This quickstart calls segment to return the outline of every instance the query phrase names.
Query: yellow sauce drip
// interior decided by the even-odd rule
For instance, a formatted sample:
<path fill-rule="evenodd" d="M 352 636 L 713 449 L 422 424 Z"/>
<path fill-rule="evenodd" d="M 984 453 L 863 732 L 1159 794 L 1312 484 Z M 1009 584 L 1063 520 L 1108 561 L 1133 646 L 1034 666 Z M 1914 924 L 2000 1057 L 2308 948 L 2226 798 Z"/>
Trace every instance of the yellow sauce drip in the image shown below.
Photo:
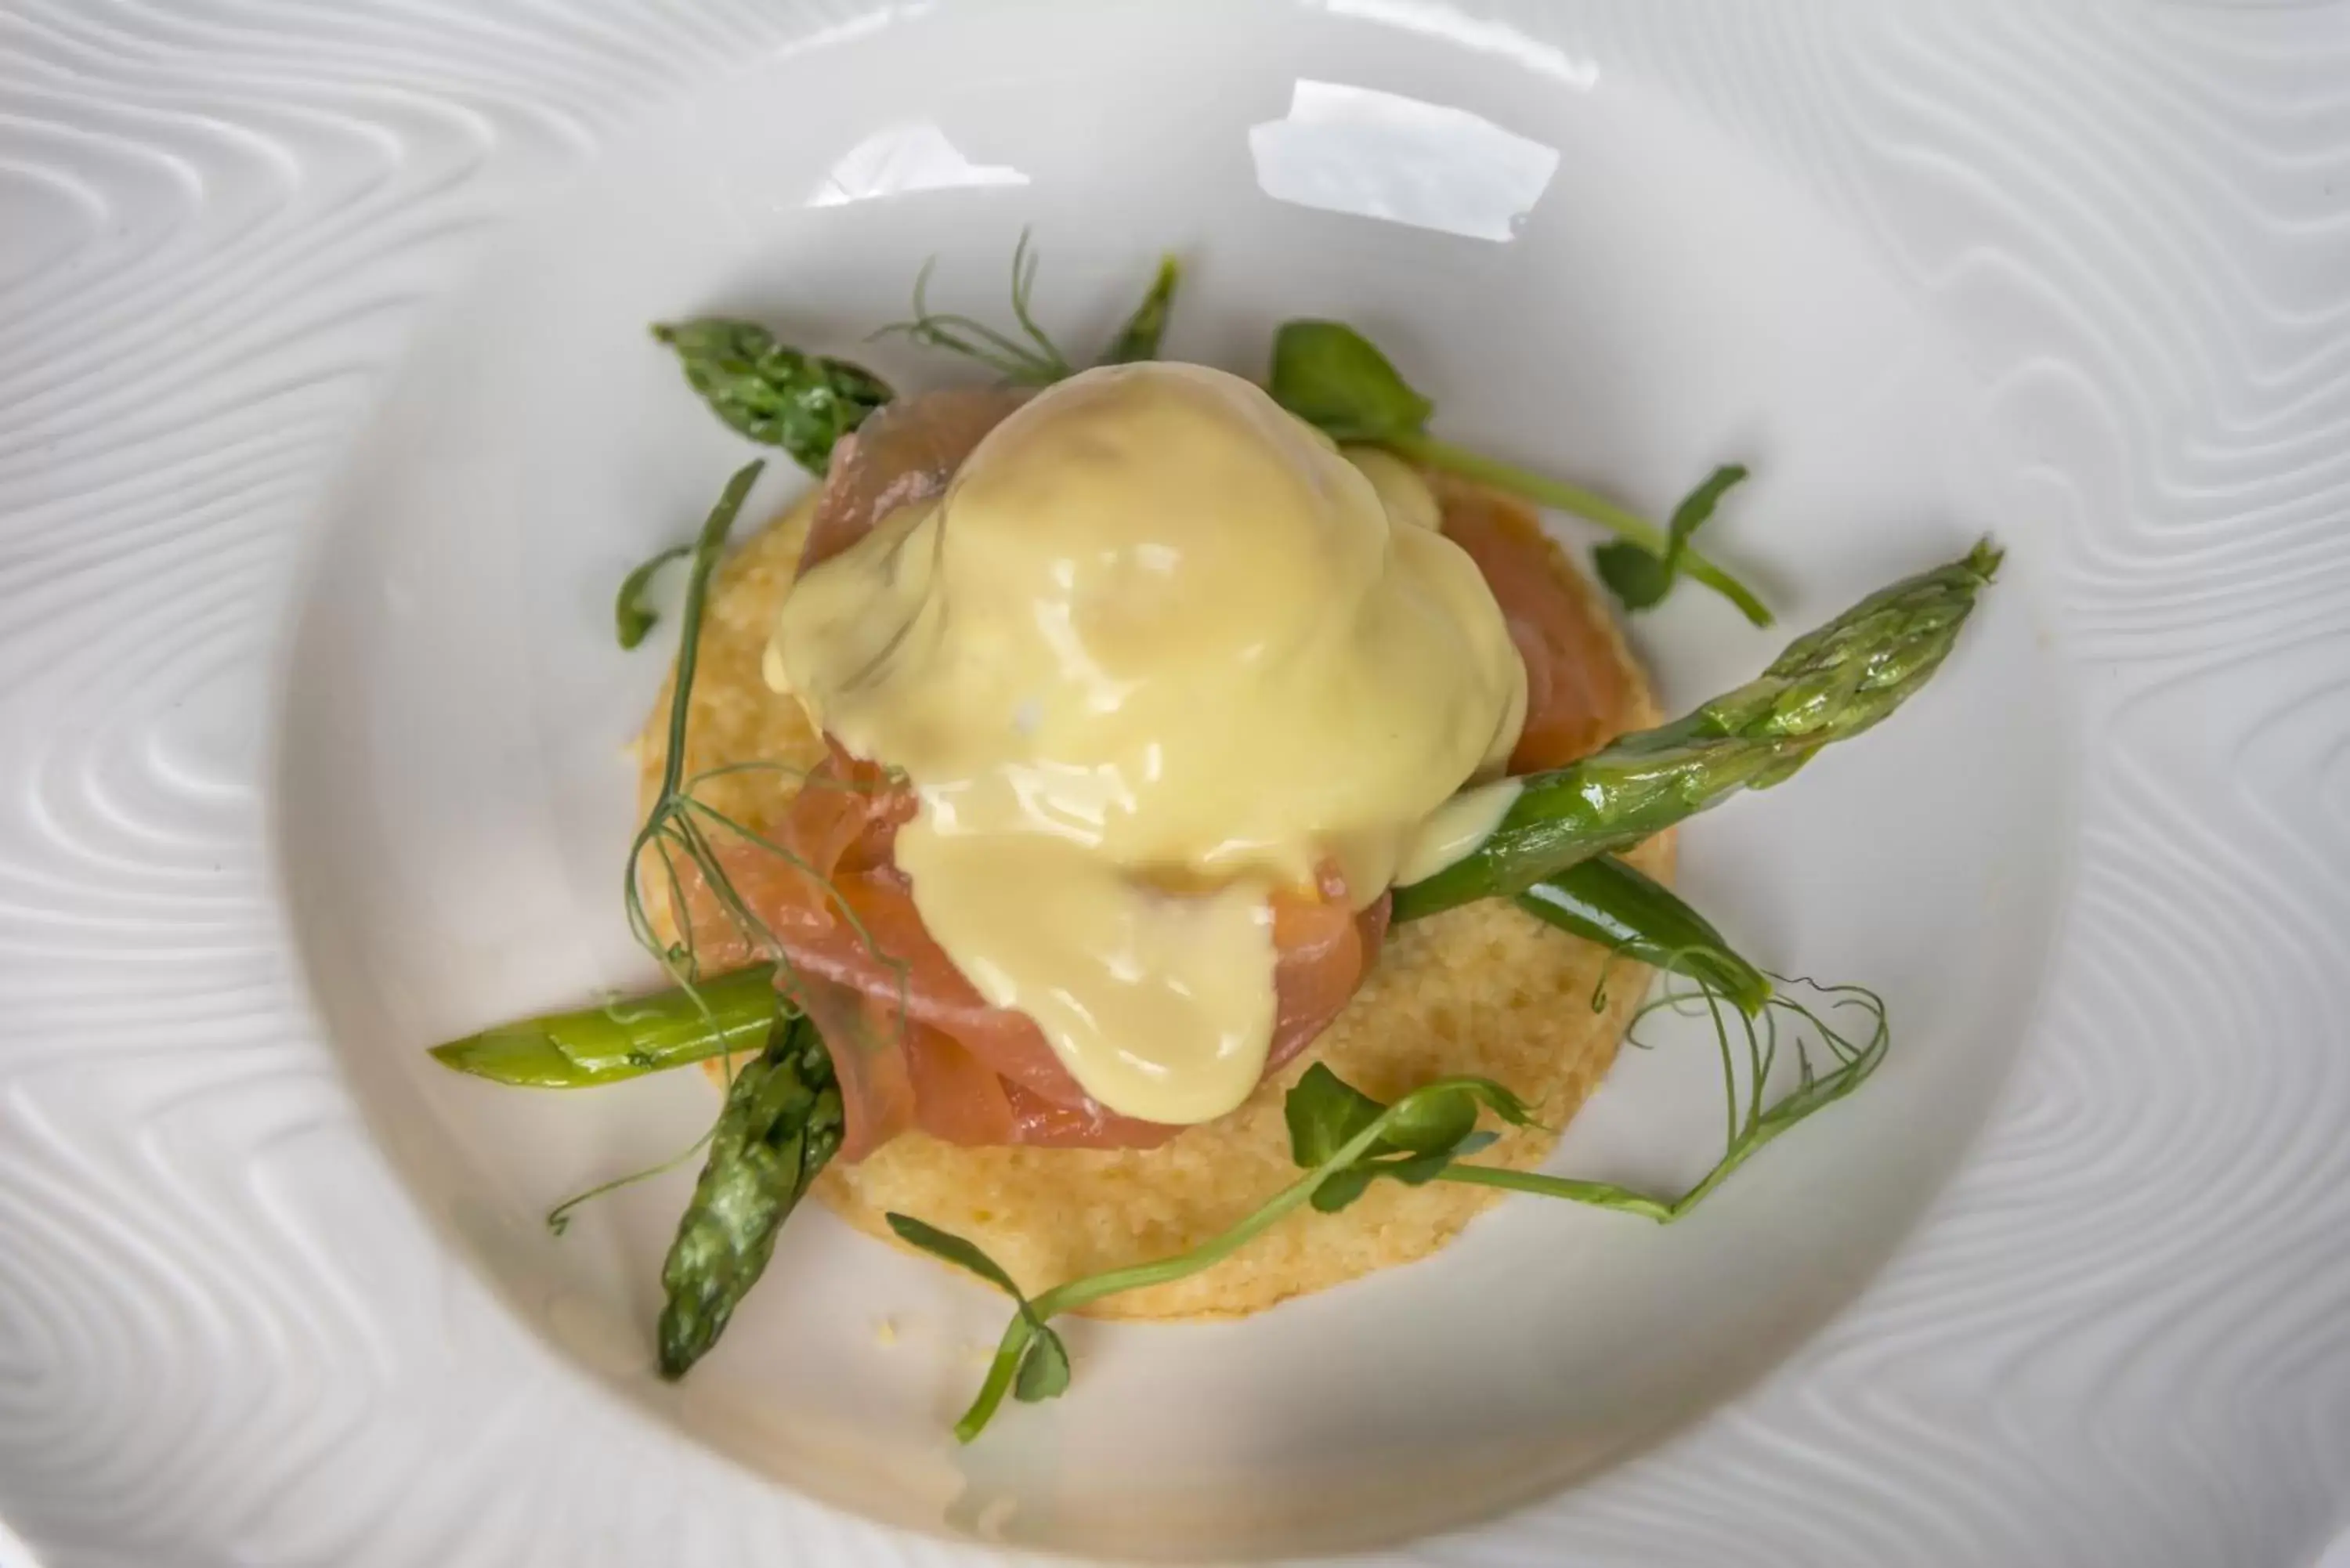
<path fill-rule="evenodd" d="M 929 931 L 987 1001 L 1027 1012 L 1082 1086 L 1113 1111 L 1169 1124 L 1209 1120 L 1238 1106 L 1260 1078 L 1275 1017 L 1270 895 L 1337 862 L 1359 907 L 1388 886 L 1426 824 L 1467 780 L 1501 766 L 1524 719 L 1524 674 L 1498 608 L 1469 556 L 1429 524 L 1435 504 L 1409 468 L 1377 452 L 1357 465 L 1243 379 L 1197 366 L 1155 363 L 1090 370 L 1041 393 L 984 439 L 938 501 L 900 511 L 795 586 L 775 629 L 768 672 L 851 752 L 904 771 L 920 800 L 895 850 Z"/>

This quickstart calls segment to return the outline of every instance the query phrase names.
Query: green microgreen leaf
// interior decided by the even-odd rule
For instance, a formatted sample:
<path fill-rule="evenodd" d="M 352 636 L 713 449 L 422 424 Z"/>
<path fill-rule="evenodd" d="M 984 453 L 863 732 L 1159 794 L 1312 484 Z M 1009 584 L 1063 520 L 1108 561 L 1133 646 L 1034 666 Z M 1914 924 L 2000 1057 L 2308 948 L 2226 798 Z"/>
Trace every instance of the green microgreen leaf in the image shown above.
<path fill-rule="evenodd" d="M 658 614 L 645 601 L 645 596 L 660 569 L 670 562 L 690 556 L 693 547 L 689 544 L 664 548 L 634 568 L 623 578 L 615 601 L 615 626 L 619 647 L 628 650 L 638 647 L 658 621 Z"/>
<path fill-rule="evenodd" d="M 1023 1402 L 1035 1403 L 1058 1397 L 1069 1386 L 1070 1367 L 1066 1345 L 1045 1323 L 1046 1316 L 1020 1290 L 1008 1273 L 973 1242 L 910 1216 L 892 1211 L 885 1214 L 886 1224 L 904 1242 L 979 1276 L 1008 1294 L 1015 1303 L 1015 1316 L 981 1393 L 956 1428 L 962 1440 L 970 1441 L 993 1416 L 1007 1392 Z"/>
<path fill-rule="evenodd" d="M 1322 1062 L 1312 1064 L 1284 1098 L 1284 1117 L 1290 1136 L 1294 1161 L 1302 1168 L 1321 1165 L 1388 1108 L 1345 1083 Z"/>
<path fill-rule="evenodd" d="M 1627 610 L 1637 611 L 1653 607 L 1663 598 L 1671 583 L 1671 571 L 1665 559 L 1629 541 L 1617 540 L 1600 545 L 1594 549 L 1594 566 L 1600 580 Z"/>
<path fill-rule="evenodd" d="M 1386 356 L 1362 334 L 1339 322 L 1305 319 L 1284 323 L 1275 333 L 1268 390 L 1277 403 L 1341 442 L 1384 442 L 1419 431 L 1434 410 L 1432 402 L 1408 384 Z"/>
<path fill-rule="evenodd" d="M 1473 1095 L 1465 1091 L 1421 1099 L 1390 1117 L 1380 1142 L 1386 1148 L 1414 1155 L 1444 1154 L 1452 1149 L 1474 1129 L 1479 1103 Z"/>
<path fill-rule="evenodd" d="M 1284 1096 L 1284 1118 L 1290 1134 L 1293 1161 L 1302 1168 L 1313 1168 L 1332 1159 L 1338 1150 L 1376 1122 L 1381 1128 L 1367 1155 L 1456 1155 L 1474 1135 L 1474 1126 L 1481 1104 L 1514 1125 L 1530 1124 L 1532 1115 L 1516 1095 L 1489 1079 L 1460 1079 L 1445 1091 L 1415 1093 L 1389 1107 L 1346 1083 L 1324 1063 L 1315 1063 Z"/>
<path fill-rule="evenodd" d="M 1529 1125 L 1532 1115 L 1516 1096 L 1492 1080 L 1461 1078 L 1440 1092 L 1424 1090 L 1388 1107 L 1347 1084 L 1324 1064 L 1316 1063 L 1294 1085 L 1284 1102 L 1295 1163 L 1306 1168 L 1334 1160 L 1339 1149 L 1374 1123 L 1380 1129 L 1360 1156 L 1335 1169 L 1311 1197 L 1312 1207 L 1324 1213 L 1337 1213 L 1359 1199 L 1376 1179 L 1386 1177 L 1414 1187 L 1434 1179 L 1456 1160 L 1492 1146 L 1497 1135 L 1474 1129 L 1481 1104 L 1514 1125 Z"/>
<path fill-rule="evenodd" d="M 906 1243 L 965 1270 L 991 1282 L 1024 1306 L 1026 1298 L 1008 1273 L 979 1247 L 964 1238 L 941 1230 L 914 1217 L 892 1211 L 884 1217 L 891 1231 Z"/>
<path fill-rule="evenodd" d="M 1601 578 L 1630 611 L 1649 608 L 1664 597 L 1681 569 L 1690 536 L 1711 518 L 1722 495 L 1748 476 L 1744 466 L 1732 464 L 1718 468 L 1677 507 L 1669 523 L 1666 548 L 1660 556 L 1626 539 L 1600 545 L 1595 552 L 1595 566 Z"/>
<path fill-rule="evenodd" d="M 1742 464 L 1727 464 L 1717 468 L 1680 503 L 1668 522 L 1669 555 L 1676 563 L 1689 538 L 1711 517 L 1721 498 L 1732 488 L 1749 477 L 1749 472 Z"/>
<path fill-rule="evenodd" d="M 1359 1164 L 1332 1172 L 1315 1190 L 1309 1202 L 1317 1212 L 1336 1213 L 1349 1206 L 1366 1193 L 1379 1172 L 1368 1164 Z"/>
<path fill-rule="evenodd" d="M 1622 584 L 1651 604 L 1669 584 L 1671 573 L 1657 577 L 1656 566 L 1674 552 L 1674 536 L 1607 497 L 1490 458 L 1430 436 L 1425 428 L 1434 404 L 1407 382 L 1388 357 L 1357 330 L 1336 321 L 1304 319 L 1286 322 L 1276 330 L 1267 389 L 1276 402 L 1338 441 L 1381 443 L 1410 461 L 1463 475 L 1496 489 L 1581 516 L 1611 531 L 1627 549 L 1610 545 L 1599 569 L 1612 588 Z M 1767 627 L 1773 617 L 1751 590 L 1685 542 L 1728 484 L 1720 470 L 1677 513 L 1686 574 L 1730 598 L 1752 623 Z"/>
<path fill-rule="evenodd" d="M 1516 898 L 1518 906 L 1547 922 L 1609 950 L 1610 961 L 1629 961 L 1670 972 L 1681 972 L 1715 988 L 1750 1014 L 1759 1012 L 1771 990 L 1761 972 L 1733 951 L 1721 933 L 1678 895 L 1613 856 L 1599 856 L 1579 863 L 1535 884 Z M 1605 968 L 1591 1002 L 1594 1012 L 1605 1009 Z"/>
<path fill-rule="evenodd" d="M 1378 1162 L 1378 1174 L 1399 1181 L 1407 1186 L 1421 1186 L 1433 1179 L 1451 1166 L 1455 1157 L 1453 1151 L 1444 1150 Z"/>
<path fill-rule="evenodd" d="M 1014 1384 L 1014 1397 L 1024 1403 L 1037 1403 L 1059 1397 L 1067 1390 L 1071 1378 L 1069 1355 L 1062 1339 L 1053 1329 L 1036 1324 L 1032 1330 L 1033 1338 L 1020 1363 Z"/>

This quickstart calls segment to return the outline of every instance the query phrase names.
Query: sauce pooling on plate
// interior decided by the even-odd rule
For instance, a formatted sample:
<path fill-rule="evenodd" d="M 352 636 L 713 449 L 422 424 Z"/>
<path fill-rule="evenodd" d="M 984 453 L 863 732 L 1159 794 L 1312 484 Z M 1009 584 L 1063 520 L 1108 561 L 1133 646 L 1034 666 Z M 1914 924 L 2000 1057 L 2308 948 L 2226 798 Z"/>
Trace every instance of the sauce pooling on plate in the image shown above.
<path fill-rule="evenodd" d="M 1076 1083 L 1109 1111 L 1165 1125 L 1207 1121 L 1237 1106 L 1260 1079 L 1276 1028 L 1274 905 L 1281 895 L 1341 883 L 1357 909 L 1379 897 L 1429 822 L 1467 781 L 1497 771 L 1517 742 L 1525 711 L 1525 667 L 1475 561 L 1426 522 L 1435 508 L 1409 470 L 1366 473 L 1246 380 L 1201 367 L 1153 363 L 1089 371 L 1039 394 L 981 439 L 942 493 L 913 500 L 804 575 L 785 604 L 767 666 L 847 753 L 903 774 L 918 802 L 893 846 L 926 930 L 987 1002 L 1030 1017 Z"/>

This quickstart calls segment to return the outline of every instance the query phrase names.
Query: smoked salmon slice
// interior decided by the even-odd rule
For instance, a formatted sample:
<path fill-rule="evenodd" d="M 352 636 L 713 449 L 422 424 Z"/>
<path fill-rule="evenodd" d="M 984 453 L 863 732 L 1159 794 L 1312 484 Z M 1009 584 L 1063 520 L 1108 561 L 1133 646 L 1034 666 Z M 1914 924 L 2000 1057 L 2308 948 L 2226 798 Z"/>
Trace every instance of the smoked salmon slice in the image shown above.
<path fill-rule="evenodd" d="M 1510 774 L 1527 774 L 1562 766 L 1598 749 L 1624 728 L 1634 701 L 1629 667 L 1617 650 L 1611 628 L 1589 592 L 1577 592 L 1550 563 L 1553 546 L 1526 506 L 1469 485 L 1447 483 L 1439 488 L 1442 531 L 1471 556 L 1494 596 L 1528 673 L 1527 718 L 1508 763 Z"/>
<path fill-rule="evenodd" d="M 843 1158 L 857 1158 L 911 1125 L 954 1143 L 1037 1143 L 1066 1147 L 1152 1147 L 1180 1129 L 1116 1115 L 1084 1093 L 1026 1014 L 988 1004 L 924 929 L 907 878 L 889 857 L 897 828 L 914 815 L 915 796 L 904 781 L 837 749 L 808 778 L 772 836 L 712 832 L 711 853 L 732 894 L 722 898 L 687 858 L 674 862 L 698 964 L 712 974 L 764 960 L 778 964 L 778 982 L 816 1021 L 834 1055 L 847 1113 Z M 1282 892 L 1273 901 L 1277 1014 L 1268 1071 L 1295 1055 L 1338 1014 L 1374 960 L 1387 923 L 1386 895 L 1357 914 L 1335 870 L 1309 893 Z M 977 1067 L 1002 1084 L 1002 1096 L 965 1100 Z"/>

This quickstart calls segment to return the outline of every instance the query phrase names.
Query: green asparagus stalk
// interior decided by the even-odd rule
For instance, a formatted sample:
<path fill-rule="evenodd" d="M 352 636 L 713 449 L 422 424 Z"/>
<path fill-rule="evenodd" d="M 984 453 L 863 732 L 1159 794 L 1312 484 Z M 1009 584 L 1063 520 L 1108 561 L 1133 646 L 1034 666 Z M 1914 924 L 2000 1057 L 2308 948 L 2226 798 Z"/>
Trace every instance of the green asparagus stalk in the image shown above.
<path fill-rule="evenodd" d="M 759 1048 L 779 1008 L 771 966 L 763 965 L 702 981 L 693 993 L 681 987 L 593 1007 L 517 1021 L 432 1048 L 432 1054 L 452 1068 L 508 1085 L 546 1088 L 590 1087 Z M 1547 922 L 1652 967 L 1677 971 L 1711 984 L 1751 1014 L 1771 992 L 1768 981 L 1732 950 L 1713 926 L 1670 890 L 1608 855 L 1579 864 L 1521 894 L 1519 904 Z"/>
<path fill-rule="evenodd" d="M 1721 993 L 1750 1016 L 1757 1015 L 1773 993 L 1770 981 L 1734 951 L 1709 921 L 1670 890 L 1615 857 L 1603 855 L 1572 866 L 1516 897 L 1519 907 L 1555 927 L 1598 944 L 1612 952 L 1659 970 L 1681 973 Z"/>
<path fill-rule="evenodd" d="M 1142 301 L 1097 362 L 1106 366 L 1157 359 L 1171 311 L 1171 305 L 1180 276 L 1180 262 L 1171 253 L 1162 255 L 1152 282 Z"/>
<path fill-rule="evenodd" d="M 661 1272 L 666 1300 L 657 1331 L 662 1376 L 678 1379 L 716 1343 L 734 1308 L 758 1280 L 770 1259 L 777 1233 L 815 1178 L 838 1149 L 844 1127 L 842 1097 L 829 1057 L 815 1025 L 802 1014 L 775 1023 L 760 1057 L 738 1070 L 710 1141 L 706 1162 Z"/>
<path fill-rule="evenodd" d="M 677 351 L 686 380 L 726 424 L 754 441 L 782 448 L 813 475 L 824 475 L 834 444 L 892 399 L 891 389 L 869 371 L 849 361 L 804 353 L 776 341 L 764 327 L 747 321 L 713 317 L 653 326 L 654 338 Z"/>
<path fill-rule="evenodd" d="M 1896 583 L 1791 645 L 1762 677 L 1660 728 L 1628 735 L 1575 763 L 1526 778 L 1523 792 L 1487 841 L 1465 859 L 1396 892 L 1395 918 L 1405 920 L 1486 897 L 1513 896 L 1596 856 L 1627 846 L 1744 790 L 1782 783 L 1825 745 L 1860 733 L 1887 717 L 1938 670 L 2002 556 L 1986 540 L 1960 560 Z"/>
<path fill-rule="evenodd" d="M 432 1054 L 453 1069 L 518 1086 L 569 1088 L 612 1083 L 716 1056 L 758 1049 L 781 1006 L 772 981 L 773 966 L 759 966 L 703 982 L 691 992 L 681 987 L 647 996 L 515 1022 L 432 1048 Z"/>

